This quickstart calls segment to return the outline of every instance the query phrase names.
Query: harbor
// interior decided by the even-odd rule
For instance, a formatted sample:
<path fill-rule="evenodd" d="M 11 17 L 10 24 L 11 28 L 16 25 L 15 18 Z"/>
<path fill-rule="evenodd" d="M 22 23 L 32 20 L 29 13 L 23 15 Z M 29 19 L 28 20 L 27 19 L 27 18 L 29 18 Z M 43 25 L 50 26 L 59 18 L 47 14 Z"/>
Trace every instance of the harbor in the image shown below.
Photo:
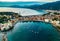
<path fill-rule="evenodd" d="M 60 41 L 60 0 L 0 0 L 0 41 Z"/>
<path fill-rule="evenodd" d="M 55 13 L 50 13 L 49 12 L 47 14 L 43 14 L 43 15 L 30 15 L 30 16 L 22 16 L 22 15 L 19 15 L 19 13 L 16 13 L 16 12 L 0 12 L 0 31 L 2 33 L 2 41 L 12 41 L 12 40 L 15 41 L 15 40 L 18 40 L 21 41 L 21 39 L 23 39 L 22 41 L 26 40 L 27 41 L 29 40 L 29 41 L 33 41 L 34 40 L 35 41 L 36 38 L 36 41 L 40 41 L 41 39 L 42 41 L 47 40 L 47 39 L 52 41 L 52 40 L 55 41 L 55 39 L 60 40 L 58 39 L 58 35 L 60 37 L 59 32 L 60 32 L 60 14 L 59 13 L 58 14 L 55 14 Z M 44 36 L 48 36 L 44 38 Z M 49 35 L 51 35 L 51 37 Z M 53 40 L 52 38 L 54 38 Z M 30 38 L 30 39 L 27 39 Z M 15 34 L 17 34 L 15 35 Z M 18 36 L 18 35 L 20 35 Z M 40 36 L 42 36 L 40 37 Z M 16 38 L 16 37 L 18 37 Z M 45 34 L 46 33 L 46 34 Z M 16 35 L 17 35 L 17 36 Z M 32 37 L 31 37 L 32 36 Z M 55 37 L 56 36 L 56 37 Z M 39 38 L 38 38 L 39 37 Z M 42 37 L 42 38 L 41 37 Z M 50 37 L 50 38 L 49 38 Z M 56 37 L 57 37 L 57 38 Z M 30 39 L 31 39 L 31 40 Z M 42 40 L 43 39 L 43 40 Z"/>

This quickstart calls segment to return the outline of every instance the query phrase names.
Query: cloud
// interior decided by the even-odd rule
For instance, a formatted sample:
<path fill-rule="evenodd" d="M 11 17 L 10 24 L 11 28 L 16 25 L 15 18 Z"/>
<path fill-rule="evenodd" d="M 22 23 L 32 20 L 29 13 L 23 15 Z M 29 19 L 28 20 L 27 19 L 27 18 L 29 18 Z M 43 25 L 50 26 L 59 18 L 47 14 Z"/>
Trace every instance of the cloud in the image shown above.
<path fill-rule="evenodd" d="M 50 2 L 59 1 L 57 0 L 0 0 L 0 1 L 11 2 L 21 1 L 25 1 L 23 2 L 28 1 L 32 1 L 43 2 Z"/>

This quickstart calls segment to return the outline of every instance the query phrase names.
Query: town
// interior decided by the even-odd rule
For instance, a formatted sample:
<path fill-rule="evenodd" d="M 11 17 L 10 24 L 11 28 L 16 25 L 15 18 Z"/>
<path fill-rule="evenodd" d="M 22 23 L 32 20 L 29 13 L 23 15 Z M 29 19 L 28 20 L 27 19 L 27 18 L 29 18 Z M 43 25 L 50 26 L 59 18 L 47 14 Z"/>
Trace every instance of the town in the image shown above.
<path fill-rule="evenodd" d="M 57 12 L 53 13 L 49 12 L 49 13 L 42 15 L 38 15 L 26 16 L 20 17 L 17 19 L 22 20 L 26 20 L 24 21 L 28 20 L 29 22 L 29 20 L 34 21 L 42 21 L 51 23 L 56 26 L 59 26 L 60 28 L 60 13 L 55 13 Z"/>
<path fill-rule="evenodd" d="M 3 25 L 6 21 L 7 22 L 11 24 L 13 24 L 17 21 L 40 21 L 47 22 L 53 24 L 53 26 L 57 27 L 60 31 L 60 13 L 54 12 L 49 12 L 46 14 L 41 15 L 37 15 L 25 16 L 18 15 L 18 13 L 10 12 L 0 12 L 0 24 L 2 21 Z"/>
<path fill-rule="evenodd" d="M 60 31 L 60 13 L 54 12 L 48 12 L 47 14 L 39 15 L 34 15 L 26 16 L 22 16 L 17 13 L 13 12 L 0 12 L 0 30 L 1 32 L 5 32 L 13 29 L 14 28 L 14 24 L 18 21 L 29 21 L 27 22 L 32 21 L 40 21 L 48 23 L 50 23 L 55 27 L 56 27 L 57 30 Z M 5 34 L 3 36 L 3 41 L 5 39 L 7 41 L 7 38 Z M 4 37 L 5 37 L 5 38 L 4 39 Z"/>

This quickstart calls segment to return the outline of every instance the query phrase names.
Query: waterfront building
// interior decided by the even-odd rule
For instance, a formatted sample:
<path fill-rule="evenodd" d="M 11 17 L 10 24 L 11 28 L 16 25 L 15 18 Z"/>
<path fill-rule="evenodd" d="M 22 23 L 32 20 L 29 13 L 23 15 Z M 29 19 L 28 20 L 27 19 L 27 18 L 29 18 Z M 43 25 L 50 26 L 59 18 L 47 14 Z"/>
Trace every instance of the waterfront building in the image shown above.
<path fill-rule="evenodd" d="M 50 22 L 50 20 L 49 19 L 45 19 L 45 22 Z"/>

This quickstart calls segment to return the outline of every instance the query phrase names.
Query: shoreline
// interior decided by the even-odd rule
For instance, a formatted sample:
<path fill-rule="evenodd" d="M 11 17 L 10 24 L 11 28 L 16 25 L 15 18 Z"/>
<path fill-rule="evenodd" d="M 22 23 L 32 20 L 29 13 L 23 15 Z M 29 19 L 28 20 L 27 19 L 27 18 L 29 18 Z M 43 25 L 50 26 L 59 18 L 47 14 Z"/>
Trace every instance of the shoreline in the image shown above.
<path fill-rule="evenodd" d="M 54 28 L 55 26 L 56 29 L 57 30 L 60 32 L 60 26 L 57 25 L 49 22 L 41 21 L 17 21 L 20 22 L 43 22 L 48 24 L 52 24 Z"/>
<path fill-rule="evenodd" d="M 52 24 L 56 29 L 60 32 L 60 26 L 59 26 Z"/>

